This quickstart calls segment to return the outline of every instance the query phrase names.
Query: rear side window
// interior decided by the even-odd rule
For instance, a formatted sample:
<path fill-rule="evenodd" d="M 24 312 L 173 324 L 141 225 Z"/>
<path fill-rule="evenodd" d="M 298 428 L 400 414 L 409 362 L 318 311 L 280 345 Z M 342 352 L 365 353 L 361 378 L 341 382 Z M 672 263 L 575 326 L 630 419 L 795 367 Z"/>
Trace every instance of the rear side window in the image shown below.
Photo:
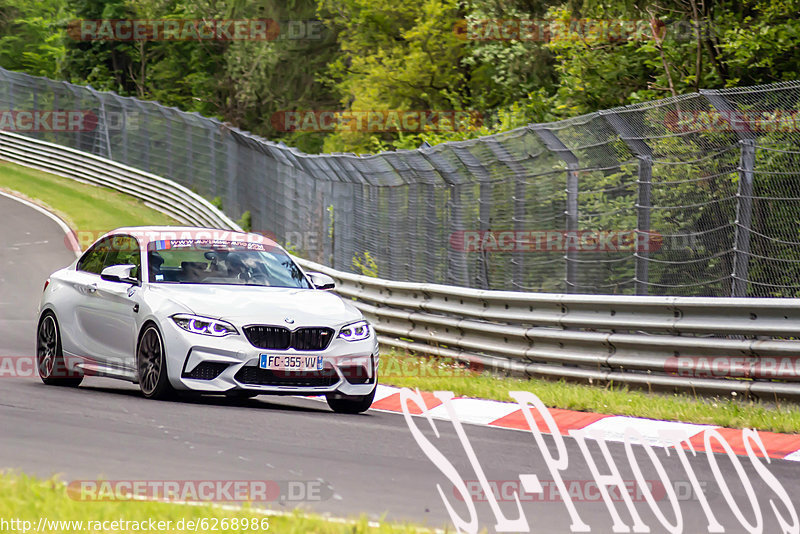
<path fill-rule="evenodd" d="M 106 257 L 111 247 L 111 238 L 105 238 L 96 244 L 85 253 L 77 265 L 77 270 L 100 275 L 102 271 Z"/>
<path fill-rule="evenodd" d="M 111 238 L 109 251 L 103 263 L 103 268 L 118 265 L 135 265 L 136 269 L 131 274 L 140 279 L 141 261 L 141 256 L 138 242 L 135 238 L 125 235 L 118 235 Z"/>

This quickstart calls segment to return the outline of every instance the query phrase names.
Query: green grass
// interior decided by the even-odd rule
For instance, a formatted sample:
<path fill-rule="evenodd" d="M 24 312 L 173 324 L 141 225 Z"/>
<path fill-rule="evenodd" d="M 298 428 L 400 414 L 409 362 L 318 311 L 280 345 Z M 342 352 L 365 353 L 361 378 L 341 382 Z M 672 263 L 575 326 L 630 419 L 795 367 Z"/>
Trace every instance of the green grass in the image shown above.
<path fill-rule="evenodd" d="M 352 522 L 335 522 L 318 515 L 296 512 L 279 515 L 266 515 L 247 505 L 235 509 L 205 504 L 194 506 L 172 503 L 133 500 L 94 502 L 77 500 L 68 495 L 65 483 L 57 479 L 43 480 L 17 473 L 0 473 L 0 520 L 19 519 L 32 522 L 31 530 L 35 531 L 40 517 L 52 521 L 84 521 L 83 530 L 76 529 L 75 525 L 52 528 L 42 532 L 130 532 L 137 529 L 131 528 L 88 530 L 86 522 L 105 521 L 172 521 L 170 532 L 195 532 L 188 528 L 176 530 L 179 521 L 208 520 L 208 526 L 217 525 L 219 533 L 272 532 L 283 534 L 314 533 L 323 534 L 363 534 L 414 533 L 426 530 L 416 526 L 385 523 L 378 526 L 371 526 L 365 517 Z M 259 527 L 264 525 L 262 521 L 268 522 L 268 529 L 222 529 L 221 519 L 257 519 Z M 198 532 L 212 531 L 201 527 Z"/>
<path fill-rule="evenodd" d="M 98 187 L 6 162 L 0 161 L 0 189 L 28 199 L 54 212 L 67 222 L 72 229 L 84 232 L 90 232 L 97 237 L 109 230 L 123 226 L 178 224 L 175 220 L 164 214 L 148 207 L 142 202 L 134 198 L 107 188 Z M 87 245 L 82 238 L 80 244 Z"/>
<path fill-rule="evenodd" d="M 415 388 L 426 391 L 447 390 L 461 396 L 514 402 L 509 395 L 510 391 L 520 390 L 533 392 L 549 407 L 608 414 L 633 416 L 657 419 L 709 424 L 737 428 L 755 428 L 759 430 L 792 433 L 800 433 L 800 411 L 796 404 L 742 400 L 735 397 L 723 398 L 696 397 L 688 394 L 674 394 L 652 393 L 619 385 L 605 387 L 539 379 L 520 379 L 500 377 L 487 373 L 476 373 L 450 360 L 418 357 L 391 351 L 381 355 L 380 381 L 388 385 Z"/>
<path fill-rule="evenodd" d="M 382 383 L 410 387 L 428 391 L 448 390 L 464 396 L 509 401 L 508 391 L 521 390 L 535 392 L 547 406 L 568 409 L 735 427 L 749 427 L 761 430 L 800 433 L 800 412 L 795 404 L 764 403 L 733 398 L 711 398 L 680 394 L 668 395 L 628 389 L 624 386 L 602 387 L 534 379 L 522 380 L 465 372 L 446 360 L 431 360 L 390 353 L 382 358 Z M 175 224 L 169 217 L 149 208 L 137 200 L 109 189 L 96 187 L 0 161 L 0 188 L 18 192 L 59 214 L 73 229 L 103 231 L 128 225 Z"/>

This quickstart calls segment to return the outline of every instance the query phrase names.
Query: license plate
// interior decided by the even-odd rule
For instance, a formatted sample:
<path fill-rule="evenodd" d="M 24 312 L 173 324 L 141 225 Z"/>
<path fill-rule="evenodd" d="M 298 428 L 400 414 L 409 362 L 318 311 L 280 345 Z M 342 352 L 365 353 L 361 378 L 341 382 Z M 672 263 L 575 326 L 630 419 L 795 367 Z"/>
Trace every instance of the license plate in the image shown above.
<path fill-rule="evenodd" d="M 293 355 L 276 355 L 260 354 L 259 367 L 263 369 L 291 371 L 317 371 L 323 369 L 323 356 Z"/>

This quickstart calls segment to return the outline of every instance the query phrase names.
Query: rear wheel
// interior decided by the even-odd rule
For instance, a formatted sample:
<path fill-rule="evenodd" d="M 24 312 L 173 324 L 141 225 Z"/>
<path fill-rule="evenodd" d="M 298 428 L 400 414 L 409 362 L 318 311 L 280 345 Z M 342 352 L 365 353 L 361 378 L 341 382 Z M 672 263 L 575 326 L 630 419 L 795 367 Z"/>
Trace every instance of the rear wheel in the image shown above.
<path fill-rule="evenodd" d="M 376 388 L 374 388 L 370 394 L 362 396 L 338 396 L 328 395 L 326 399 L 329 406 L 335 413 L 358 414 L 367 411 L 371 406 L 375 396 Z"/>
<path fill-rule="evenodd" d="M 82 381 L 84 377 L 80 374 L 68 370 L 63 357 L 59 327 L 55 315 L 51 312 L 46 312 L 40 321 L 37 334 L 37 369 L 44 384 L 71 387 L 77 387 Z"/>
<path fill-rule="evenodd" d="M 146 398 L 164 400 L 174 397 L 175 391 L 170 384 L 168 379 L 164 346 L 161 334 L 153 324 L 147 326 L 141 335 L 137 351 L 137 363 L 140 389 Z"/>

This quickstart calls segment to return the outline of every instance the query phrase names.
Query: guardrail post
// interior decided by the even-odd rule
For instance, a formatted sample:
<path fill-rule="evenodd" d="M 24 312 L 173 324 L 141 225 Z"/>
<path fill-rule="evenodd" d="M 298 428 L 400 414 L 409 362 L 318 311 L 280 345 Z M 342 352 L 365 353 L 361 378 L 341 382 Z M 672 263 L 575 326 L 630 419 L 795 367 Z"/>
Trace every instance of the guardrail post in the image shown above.
<path fill-rule="evenodd" d="M 637 214 L 637 221 L 635 250 L 634 254 L 636 263 L 635 281 L 637 295 L 649 295 L 649 251 L 651 223 L 652 154 L 652 149 L 642 138 L 637 136 L 635 132 L 625 120 L 615 110 L 605 110 L 598 112 L 616 132 L 638 159 L 637 186 L 638 192 L 638 199 L 636 204 Z"/>
<path fill-rule="evenodd" d="M 567 164 L 565 217 L 566 215 L 566 231 L 570 233 L 578 231 L 578 222 L 579 212 L 578 207 L 579 175 L 579 160 L 552 131 L 535 124 L 532 129 L 540 137 L 547 148 L 553 152 L 563 161 Z M 565 263 L 565 281 L 567 293 L 577 293 L 577 259 L 575 250 L 566 250 L 564 255 Z"/>
<path fill-rule="evenodd" d="M 752 221 L 753 187 L 753 177 L 755 162 L 756 135 L 750 128 L 748 122 L 735 120 L 739 112 L 722 94 L 715 90 L 700 90 L 701 94 L 705 96 L 711 105 L 728 116 L 732 127 L 739 137 L 740 151 L 739 180 L 737 194 L 736 219 L 734 223 L 735 232 L 731 292 L 732 297 L 747 297 L 747 285 L 749 277 L 750 237 Z"/>

